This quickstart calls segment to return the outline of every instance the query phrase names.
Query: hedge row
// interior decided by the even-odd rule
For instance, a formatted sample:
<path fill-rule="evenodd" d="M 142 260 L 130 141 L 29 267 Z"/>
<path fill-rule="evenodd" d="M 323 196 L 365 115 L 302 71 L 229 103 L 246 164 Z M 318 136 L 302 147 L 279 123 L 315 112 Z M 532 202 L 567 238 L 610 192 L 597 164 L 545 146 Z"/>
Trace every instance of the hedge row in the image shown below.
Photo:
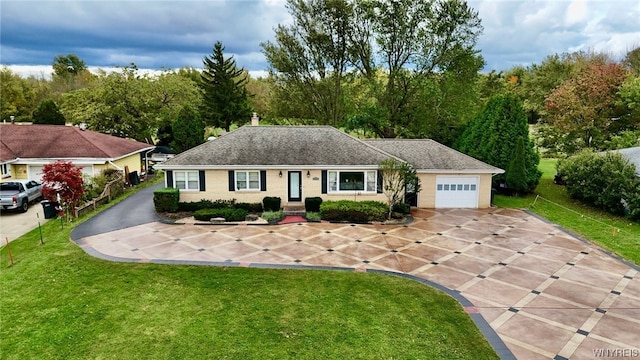
<path fill-rule="evenodd" d="M 203 199 L 197 202 L 182 202 L 178 204 L 178 210 L 183 211 L 193 212 L 204 209 L 219 209 L 226 208 L 243 209 L 250 213 L 260 213 L 264 210 L 261 203 L 237 203 L 235 199 L 227 200 L 216 200 L 214 201 Z"/>
<path fill-rule="evenodd" d="M 339 222 L 367 223 L 373 221 L 384 221 L 388 214 L 388 206 L 382 202 L 374 201 L 360 201 L 341 200 L 337 201 L 325 201 L 320 206 L 320 213 L 323 220 Z"/>
<path fill-rule="evenodd" d="M 198 210 L 194 212 L 194 219 L 201 221 L 208 221 L 212 218 L 223 218 L 227 221 L 244 221 L 248 213 L 245 209 L 223 208 L 218 208 L 216 209 L 204 209 Z"/>

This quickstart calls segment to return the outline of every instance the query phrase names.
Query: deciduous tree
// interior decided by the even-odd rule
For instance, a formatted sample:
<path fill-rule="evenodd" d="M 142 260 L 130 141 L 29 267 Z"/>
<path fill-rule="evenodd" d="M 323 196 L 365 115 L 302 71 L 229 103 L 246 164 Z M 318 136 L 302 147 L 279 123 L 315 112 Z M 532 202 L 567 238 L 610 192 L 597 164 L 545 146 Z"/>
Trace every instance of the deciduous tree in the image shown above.
<path fill-rule="evenodd" d="M 71 209 L 80 204 L 84 192 L 82 172 L 82 168 L 75 166 L 71 161 L 58 161 L 43 166 L 43 181 L 42 194 L 48 201 L 56 201 L 60 200 L 64 210 L 68 214 Z"/>
<path fill-rule="evenodd" d="M 545 106 L 547 113 L 545 121 L 563 132 L 581 140 L 580 146 L 590 148 L 601 148 L 606 140 L 611 134 L 626 129 L 628 125 L 621 122 L 620 111 L 616 104 L 618 90 L 626 78 L 628 74 L 621 65 L 613 63 L 591 63 L 574 78 L 567 81 L 550 93 L 545 100 Z"/>
<path fill-rule="evenodd" d="M 416 171 L 412 168 L 410 164 L 398 160 L 393 158 L 389 158 L 380 162 L 378 169 L 382 177 L 382 190 L 387 199 L 389 208 L 388 217 L 390 220 L 394 206 L 403 202 L 405 194 L 405 190 L 409 185 L 416 194 L 420 189 L 419 179 Z"/>

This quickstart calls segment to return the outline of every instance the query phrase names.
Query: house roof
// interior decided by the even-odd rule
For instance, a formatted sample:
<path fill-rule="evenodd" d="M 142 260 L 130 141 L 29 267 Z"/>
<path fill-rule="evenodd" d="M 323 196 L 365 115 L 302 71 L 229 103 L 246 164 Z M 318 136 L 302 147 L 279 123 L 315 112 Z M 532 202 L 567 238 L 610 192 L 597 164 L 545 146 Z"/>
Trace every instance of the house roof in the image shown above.
<path fill-rule="evenodd" d="M 108 160 L 121 158 L 130 154 L 153 148 L 153 145 L 87 130 L 82 130 L 77 127 L 58 125 L 31 125 L 1 124 L 0 129 L 0 161 L 5 162 L 15 159 L 64 159 L 95 158 Z"/>
<path fill-rule="evenodd" d="M 424 172 L 434 170 L 441 171 L 487 173 L 497 174 L 505 172 L 503 170 L 483 162 L 439 143 L 430 139 L 366 139 L 365 142 L 406 161 L 413 166 L 415 170 Z"/>
<path fill-rule="evenodd" d="M 159 168 L 171 168 L 175 166 L 251 166 L 268 165 L 277 166 L 281 165 L 300 166 L 338 166 L 367 165 L 376 166 L 390 155 L 351 136 L 335 128 L 328 126 L 245 126 L 186 151 L 164 162 Z"/>
<path fill-rule="evenodd" d="M 383 159 L 394 158 L 408 162 L 418 170 L 433 170 L 482 173 L 502 173 L 502 170 L 484 163 L 431 140 L 359 140 L 331 126 L 244 126 L 230 133 L 186 151 L 166 161 L 156 168 L 176 169 L 182 167 L 207 167 L 278 166 L 377 166 Z"/>
<path fill-rule="evenodd" d="M 632 148 L 627 148 L 615 150 L 612 151 L 614 152 L 618 152 L 636 166 L 636 173 L 639 177 L 640 175 L 640 147 L 630 147 Z"/>

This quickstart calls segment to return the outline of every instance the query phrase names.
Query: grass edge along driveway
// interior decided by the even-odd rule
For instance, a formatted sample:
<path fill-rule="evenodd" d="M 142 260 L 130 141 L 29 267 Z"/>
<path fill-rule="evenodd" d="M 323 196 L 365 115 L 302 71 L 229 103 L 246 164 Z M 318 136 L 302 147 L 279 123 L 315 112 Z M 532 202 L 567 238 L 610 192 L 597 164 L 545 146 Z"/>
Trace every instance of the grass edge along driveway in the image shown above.
<path fill-rule="evenodd" d="M 569 197 L 564 186 L 553 184 L 553 178 L 556 173 L 556 167 L 557 159 L 541 159 L 539 168 L 543 173 L 541 180 L 534 193 L 521 197 L 510 197 L 497 195 L 494 200 L 495 204 L 500 207 L 522 208 L 530 211 L 597 245 L 630 262 L 640 265 L 640 223 L 616 216 L 607 213 L 587 206 Z M 541 198 L 536 199 L 538 194 Z"/>
<path fill-rule="evenodd" d="M 10 267 L 6 246 L 0 252 L 0 356 L 4 359 L 51 358 L 79 359 L 92 358 L 115 358 L 119 359 L 158 358 L 273 359 L 290 358 L 318 359 L 337 358 L 385 358 L 496 359 L 497 355 L 460 304 L 446 294 L 414 281 L 378 274 L 305 270 L 286 270 L 145 264 L 113 263 L 90 257 L 68 239 L 73 225 L 66 225 L 62 230 L 59 222 L 48 222 L 42 226 L 45 244 L 40 246 L 38 228 L 10 244 L 16 264 Z"/>

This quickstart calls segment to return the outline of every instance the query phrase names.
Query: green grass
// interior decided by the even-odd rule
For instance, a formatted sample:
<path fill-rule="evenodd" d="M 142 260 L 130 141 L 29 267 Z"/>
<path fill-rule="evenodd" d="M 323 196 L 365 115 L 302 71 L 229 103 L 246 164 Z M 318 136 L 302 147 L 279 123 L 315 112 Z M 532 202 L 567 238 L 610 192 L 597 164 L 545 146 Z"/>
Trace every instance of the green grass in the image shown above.
<path fill-rule="evenodd" d="M 390 276 L 366 273 L 302 270 L 287 270 L 120 263 L 109 262 L 91 257 L 68 239 L 74 224 L 66 225 L 63 230 L 57 220 L 43 224 L 44 245 L 40 245 L 38 230 L 33 230 L 10 244 L 16 264 L 10 266 L 6 246 L 0 250 L 0 358 L 5 359 L 136 359 L 140 358 L 193 359 L 275 359 L 292 358 L 315 359 L 399 358 L 450 359 L 496 359 L 496 354 L 458 303 L 448 296 L 416 282 Z"/>
<path fill-rule="evenodd" d="M 494 200 L 495 204 L 500 207 L 525 208 L 604 248 L 640 266 L 640 223 L 634 222 L 624 218 L 615 216 L 584 205 L 568 196 L 564 186 L 553 184 L 553 177 L 556 172 L 555 166 L 557 161 L 553 159 L 542 159 L 539 168 L 543 173 L 540 183 L 533 194 L 523 197 L 510 197 L 497 195 Z"/>

